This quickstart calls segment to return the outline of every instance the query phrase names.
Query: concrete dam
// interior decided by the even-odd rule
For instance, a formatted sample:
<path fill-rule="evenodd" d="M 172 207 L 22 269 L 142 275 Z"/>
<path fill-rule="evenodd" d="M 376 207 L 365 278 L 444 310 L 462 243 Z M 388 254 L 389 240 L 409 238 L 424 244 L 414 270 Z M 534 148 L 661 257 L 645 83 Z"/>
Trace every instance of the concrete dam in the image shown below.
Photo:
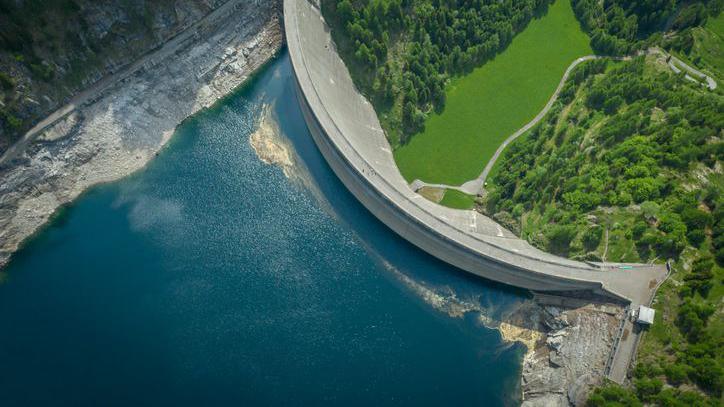
<path fill-rule="evenodd" d="M 490 280 L 534 291 L 557 292 L 590 292 L 636 305 L 649 303 L 656 288 L 666 276 L 665 266 L 638 264 L 623 268 L 613 263 L 598 264 L 575 261 L 549 254 L 535 248 L 489 218 L 475 211 L 451 209 L 429 201 L 413 191 L 398 170 L 389 144 L 371 103 L 357 90 L 344 63 L 338 54 L 329 29 L 317 5 L 307 0 L 284 0 L 284 21 L 288 47 L 296 79 L 298 99 L 314 141 L 336 175 L 358 200 L 374 215 L 399 235 L 428 253 L 463 270 Z"/>

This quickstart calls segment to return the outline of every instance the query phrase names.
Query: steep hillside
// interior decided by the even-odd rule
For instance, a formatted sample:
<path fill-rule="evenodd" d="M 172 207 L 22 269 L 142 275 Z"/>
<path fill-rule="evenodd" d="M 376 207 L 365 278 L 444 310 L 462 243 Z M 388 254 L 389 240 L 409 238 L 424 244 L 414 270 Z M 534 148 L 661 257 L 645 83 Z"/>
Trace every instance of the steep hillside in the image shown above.
<path fill-rule="evenodd" d="M 720 82 L 724 81 L 724 40 L 724 12 L 717 17 L 710 17 L 703 25 L 686 30 L 675 36 L 668 36 L 663 43 L 666 48 L 681 58 L 696 66 L 703 72 L 715 78 Z"/>
<path fill-rule="evenodd" d="M 716 16 L 721 12 L 724 5 L 721 0 L 700 0 L 696 1 L 686 0 L 572 0 L 573 7 L 582 25 L 591 34 L 591 45 L 599 54 L 622 55 L 655 44 L 661 44 L 673 32 L 686 31 L 704 24 L 710 16 Z"/>
<path fill-rule="evenodd" d="M 225 0 L 162 0 L 158 1 L 136 0 L 117 1 L 69 0 L 0 0 L 0 153 L 36 121 L 59 106 L 70 97 L 107 74 L 115 71 L 167 40 L 225 2 Z"/>
<path fill-rule="evenodd" d="M 593 398 L 592 405 L 605 405 L 612 400 L 630 396 L 643 402 L 664 405 L 671 399 L 694 400 L 719 399 L 722 389 L 723 322 L 721 305 L 724 256 L 724 177 L 722 163 L 724 156 L 724 97 L 720 91 L 714 92 L 671 73 L 663 56 L 652 55 L 618 63 L 601 60 L 587 63 L 576 70 L 556 105 L 542 122 L 527 134 L 510 145 L 489 185 L 486 206 L 488 213 L 542 249 L 569 257 L 598 261 L 647 262 L 675 259 L 674 274 L 659 292 L 655 306 L 658 311 L 657 323 L 644 340 L 634 374 L 635 394 L 616 388 L 601 389 Z M 662 390 L 664 382 L 673 389 Z"/>

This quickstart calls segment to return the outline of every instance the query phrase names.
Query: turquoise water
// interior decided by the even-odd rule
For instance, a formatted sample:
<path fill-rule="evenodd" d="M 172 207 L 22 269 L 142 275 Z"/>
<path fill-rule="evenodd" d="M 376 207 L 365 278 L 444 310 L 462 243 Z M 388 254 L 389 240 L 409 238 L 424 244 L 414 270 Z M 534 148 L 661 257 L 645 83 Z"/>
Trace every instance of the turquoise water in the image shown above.
<path fill-rule="evenodd" d="M 522 346 L 502 343 L 497 332 L 483 327 L 474 313 L 454 319 L 427 302 L 420 287 L 484 307 L 493 315 L 521 300 L 522 293 L 477 279 L 439 262 L 403 241 L 369 214 L 340 184 L 315 148 L 296 104 L 287 54 L 283 53 L 247 86 L 212 109 L 187 120 L 161 154 L 146 169 L 119 182 L 94 188 L 71 206 L 18 253 L 8 267 L 6 281 L 0 285 L 0 405 L 107 405 L 207 405 L 212 404 L 327 405 L 516 405 Z M 264 105 L 270 105 L 299 158 L 295 177 L 288 179 L 279 168 L 261 163 L 247 142 Z"/>

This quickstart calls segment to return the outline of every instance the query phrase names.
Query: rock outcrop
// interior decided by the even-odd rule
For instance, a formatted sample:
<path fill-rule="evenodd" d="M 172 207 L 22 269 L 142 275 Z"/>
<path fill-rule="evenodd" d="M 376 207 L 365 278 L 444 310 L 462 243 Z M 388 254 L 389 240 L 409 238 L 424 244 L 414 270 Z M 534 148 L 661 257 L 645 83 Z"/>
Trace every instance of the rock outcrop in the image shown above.
<path fill-rule="evenodd" d="M 503 340 L 507 342 L 519 342 L 527 348 L 523 360 L 520 401 L 524 407 L 551 407 L 584 406 L 591 390 L 603 380 L 607 361 L 612 351 L 613 343 L 625 311 L 621 305 L 579 299 L 537 294 L 535 300 L 524 301 L 499 317 L 490 317 L 495 313 L 489 308 L 481 305 L 478 298 L 460 295 L 449 287 L 435 287 L 414 279 L 385 263 L 386 268 L 421 299 L 436 310 L 452 318 L 461 318 L 472 314 L 485 326 L 499 331 Z"/>
<path fill-rule="evenodd" d="M 225 4 L 228 0 L 186 0 L 164 1 L 132 0 L 122 1 L 93 0 L 38 1 L 11 1 L 0 4 L 0 72 L 8 76 L 11 82 L 0 88 L 0 153 L 4 150 L 10 141 L 25 131 L 35 122 L 68 101 L 72 96 L 111 73 L 115 72 L 189 27 L 209 13 Z"/>
<path fill-rule="evenodd" d="M 617 305 L 565 299 L 566 305 L 550 305 L 549 297 L 529 304 L 515 312 L 510 318 L 512 324 L 530 327 L 529 329 L 543 333 L 533 348 L 529 348 L 523 362 L 522 379 L 523 406 L 584 406 L 591 388 L 603 380 L 606 363 L 611 352 L 617 330 L 624 315 L 624 309 Z"/>
<path fill-rule="evenodd" d="M 24 240 L 45 223 L 58 207 L 75 199 L 82 191 L 95 184 L 116 180 L 141 168 L 156 155 L 173 133 L 177 125 L 187 117 L 207 107 L 236 88 L 280 49 L 283 40 L 280 18 L 281 7 L 278 1 L 255 2 L 230 0 L 222 6 L 225 12 L 200 20 L 202 24 L 193 27 L 192 34 L 162 52 L 151 54 L 129 75 L 92 96 L 91 102 L 78 107 L 50 127 L 0 170 L 0 267 L 7 263 L 10 256 Z"/>

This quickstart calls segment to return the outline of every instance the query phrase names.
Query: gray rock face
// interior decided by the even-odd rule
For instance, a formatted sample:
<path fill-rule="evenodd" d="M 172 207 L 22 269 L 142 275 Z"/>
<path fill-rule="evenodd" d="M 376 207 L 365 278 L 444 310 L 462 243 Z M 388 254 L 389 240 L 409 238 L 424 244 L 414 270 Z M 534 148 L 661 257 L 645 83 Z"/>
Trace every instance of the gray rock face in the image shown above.
<path fill-rule="evenodd" d="M 53 2 L 37 10 L 25 2 L 17 1 L 11 14 L 0 13 L 0 26 L 13 24 L 10 33 L 24 33 L 23 49 L 3 46 L 0 50 L 0 71 L 11 76 L 16 83 L 15 96 L 6 98 L 7 112 L 23 121 L 20 129 L 12 130 L 0 120 L 0 153 L 7 147 L 10 139 L 25 131 L 35 122 L 57 108 L 76 93 L 160 45 L 222 5 L 229 0 L 179 0 L 169 1 L 135 0 L 118 1 L 106 0 L 73 0 L 65 5 L 58 6 L 62 2 Z M 44 77 L 34 65 L 47 67 L 52 73 L 50 77 Z"/>
<path fill-rule="evenodd" d="M 282 43 L 279 2 L 269 1 L 257 6 L 248 1 L 229 0 L 214 18 L 204 20 L 205 25 L 186 41 L 152 55 L 148 63 L 141 64 L 133 74 L 93 95 L 91 103 L 79 107 L 49 128 L 8 165 L 0 170 L 0 268 L 4 265 L 21 242 L 44 224 L 58 207 L 73 200 L 83 191 L 94 184 L 113 181 L 143 167 L 171 137 L 178 123 L 190 115 L 209 106 L 244 82 L 252 73 L 278 51 Z"/>
<path fill-rule="evenodd" d="M 609 304 L 582 303 L 573 308 L 542 306 L 532 312 L 539 313 L 540 329 L 546 332 L 545 339 L 540 341 L 535 350 L 527 355 L 524 361 L 522 377 L 523 406 L 555 406 L 584 405 L 591 388 L 603 379 L 605 365 L 612 348 L 614 336 L 624 312 L 622 308 Z"/>

